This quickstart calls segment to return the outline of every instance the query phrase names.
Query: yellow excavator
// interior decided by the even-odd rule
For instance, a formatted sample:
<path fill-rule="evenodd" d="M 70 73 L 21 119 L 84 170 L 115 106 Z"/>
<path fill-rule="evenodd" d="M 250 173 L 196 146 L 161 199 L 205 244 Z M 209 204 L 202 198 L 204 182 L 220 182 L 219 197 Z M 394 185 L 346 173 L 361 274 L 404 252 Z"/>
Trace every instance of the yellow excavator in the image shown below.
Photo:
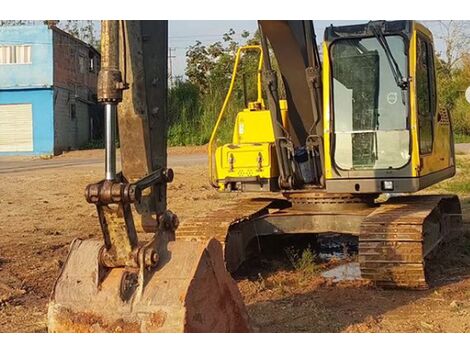
<path fill-rule="evenodd" d="M 98 85 L 98 98 L 105 106 L 106 158 L 104 180 L 86 187 L 85 198 L 97 208 L 103 239 L 75 240 L 53 289 L 48 311 L 48 329 L 52 332 L 251 332 L 249 318 L 236 284 L 230 275 L 251 255 L 250 244 L 257 236 L 295 234 L 349 234 L 359 237 L 359 259 L 362 276 L 384 287 L 426 288 L 425 260 L 443 240 L 458 232 L 461 220 L 459 200 L 453 195 L 408 195 L 455 174 L 451 121 L 447 112 L 438 109 L 432 37 L 427 29 L 413 21 L 375 22 L 359 25 L 326 28 L 322 66 L 312 21 L 258 21 L 262 45 L 239 48 L 231 84 L 209 144 L 209 171 L 211 184 L 222 192 L 259 192 L 255 198 L 238 197 L 217 210 L 189 218 L 179 224 L 178 217 L 166 208 L 166 186 L 173 178 L 173 172 L 166 165 L 168 28 L 166 21 L 102 21 L 102 61 Z M 231 143 L 219 144 L 218 135 L 237 76 L 237 68 L 245 51 L 259 51 L 256 101 L 250 103 L 236 116 Z M 271 53 L 276 58 L 285 94 L 280 100 L 278 76 L 271 63 Z M 116 129 L 118 125 L 122 170 L 116 173 Z"/>
<path fill-rule="evenodd" d="M 237 192 L 276 192 L 284 197 L 244 199 L 226 209 L 227 219 L 218 219 L 228 223 L 225 256 L 228 270 L 235 271 L 247 257 L 247 244 L 256 236 L 292 234 L 342 234 L 358 236 L 358 257 L 362 277 L 372 281 L 379 286 L 416 289 L 427 289 L 425 262 L 442 241 L 458 233 L 461 225 L 461 210 L 458 198 L 453 195 L 409 195 L 455 175 L 455 165 L 453 136 L 449 112 L 438 107 L 435 60 L 432 33 L 416 21 L 374 21 L 364 24 L 338 27 L 330 26 L 325 31 L 321 63 L 312 21 L 259 21 L 265 88 L 269 108 L 265 109 L 260 97 L 236 116 L 232 142 L 219 145 L 217 135 L 233 88 L 237 65 L 232 76 L 232 83 L 209 143 L 210 161 L 210 183 L 220 191 Z M 277 78 L 271 64 L 270 51 L 275 55 L 285 91 L 285 99 L 280 99 Z M 239 55 L 248 48 L 240 48 Z"/>

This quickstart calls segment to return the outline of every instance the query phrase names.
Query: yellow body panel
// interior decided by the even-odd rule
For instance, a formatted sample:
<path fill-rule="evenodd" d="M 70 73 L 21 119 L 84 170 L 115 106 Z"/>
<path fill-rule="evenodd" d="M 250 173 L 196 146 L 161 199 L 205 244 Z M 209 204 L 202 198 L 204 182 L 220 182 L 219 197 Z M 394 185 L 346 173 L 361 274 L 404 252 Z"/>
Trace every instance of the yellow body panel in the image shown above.
<path fill-rule="evenodd" d="M 410 96 L 413 97 L 410 101 L 410 112 L 411 110 L 410 118 L 411 140 L 411 154 L 412 172 L 411 176 L 414 177 L 419 176 L 420 163 L 419 154 L 418 124 L 416 97 L 416 90 L 417 88 L 416 79 L 411 79 L 410 86 Z M 414 29 L 410 40 L 409 55 L 409 77 L 416 77 L 416 33 Z"/>
<path fill-rule="evenodd" d="M 244 111 L 239 113 L 237 116 L 233 133 L 233 139 L 232 143 L 238 145 L 238 144 L 253 143 L 273 143 L 275 139 L 271 118 L 270 111 L 268 110 L 250 111 L 246 109 Z"/>
<path fill-rule="evenodd" d="M 261 179 L 270 179 L 278 176 L 278 169 L 275 155 L 274 144 L 275 138 L 269 109 L 265 110 L 251 111 L 246 109 L 237 115 L 233 133 L 233 139 L 232 143 L 221 146 L 215 150 L 217 180 L 249 178 L 257 177 Z M 225 187 L 223 182 L 219 182 L 219 189 L 222 191 Z"/>
<path fill-rule="evenodd" d="M 235 123 L 233 133 L 232 143 L 221 146 L 216 149 L 215 154 L 216 173 L 218 182 L 219 190 L 224 190 L 225 186 L 223 181 L 227 179 L 236 179 L 241 182 L 243 178 L 251 178 L 268 179 L 277 178 L 279 174 L 274 144 L 275 139 L 270 110 L 255 110 L 245 109 L 238 114 Z M 288 119 L 287 104 L 286 100 L 280 100 L 280 107 L 284 127 L 286 127 Z"/>
<path fill-rule="evenodd" d="M 273 161 L 275 153 L 272 143 L 256 143 L 239 145 L 228 144 L 218 148 L 216 152 L 217 164 L 217 173 L 219 181 L 228 178 L 248 178 L 257 177 L 266 179 L 277 176 L 277 165 Z"/>
<path fill-rule="evenodd" d="M 330 153 L 331 148 L 330 133 L 330 107 L 329 103 L 330 99 L 330 73 L 329 52 L 327 43 L 323 43 L 323 69 L 322 73 L 323 89 L 323 114 L 324 146 L 325 179 L 331 179 L 333 175 L 332 172 L 332 157 Z"/>

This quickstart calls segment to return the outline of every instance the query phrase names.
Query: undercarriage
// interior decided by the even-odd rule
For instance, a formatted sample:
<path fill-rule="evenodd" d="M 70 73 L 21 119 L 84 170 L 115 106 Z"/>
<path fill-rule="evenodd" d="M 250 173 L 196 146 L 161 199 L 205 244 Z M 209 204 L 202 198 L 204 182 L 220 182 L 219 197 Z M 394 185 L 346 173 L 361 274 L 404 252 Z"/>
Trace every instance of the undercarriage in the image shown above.
<path fill-rule="evenodd" d="M 238 269 L 243 262 L 253 255 L 252 251 L 248 250 L 250 243 L 259 236 L 306 234 L 312 235 L 337 234 L 357 236 L 359 244 L 358 257 L 362 278 L 370 280 L 378 286 L 392 288 L 424 289 L 428 287 L 426 276 L 426 261 L 440 243 L 458 234 L 461 226 L 461 212 L 458 197 L 450 195 L 394 196 L 385 200 L 375 199 L 375 195 L 361 195 L 314 193 L 306 191 L 285 193 L 284 197 L 240 199 L 208 214 L 189 218 L 181 224 L 176 234 L 178 239 L 202 241 L 207 236 L 213 236 L 224 244 L 226 268 L 232 273 Z"/>

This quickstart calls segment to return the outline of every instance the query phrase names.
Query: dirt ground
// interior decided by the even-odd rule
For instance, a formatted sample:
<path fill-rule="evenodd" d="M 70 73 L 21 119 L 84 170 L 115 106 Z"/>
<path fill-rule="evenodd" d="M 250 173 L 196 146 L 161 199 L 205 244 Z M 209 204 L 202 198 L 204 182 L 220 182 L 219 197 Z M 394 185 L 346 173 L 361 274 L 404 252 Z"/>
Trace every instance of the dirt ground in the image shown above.
<path fill-rule="evenodd" d="M 256 329 L 262 332 L 470 332 L 470 232 L 466 231 L 459 239 L 444 246 L 440 252 L 430 263 L 432 288 L 424 291 L 403 291 L 378 289 L 365 282 L 351 282 L 333 283 L 320 277 L 318 273 L 308 273 L 291 268 L 280 258 L 280 265 L 273 265 L 262 258 L 254 262 L 247 272 L 237 275 L 237 281 Z M 45 332 L 47 304 L 53 283 L 66 256 L 70 242 L 76 237 L 87 238 L 101 235 L 95 209 L 84 200 L 83 191 L 87 184 L 99 180 L 102 175 L 101 167 L 69 166 L 1 175 L 0 195 L 0 332 Z M 175 167 L 175 181 L 169 187 L 169 207 L 182 219 L 198 212 L 207 212 L 220 206 L 231 197 L 236 195 L 218 194 L 208 186 L 205 164 L 188 167 Z M 85 157 L 87 152 L 75 152 L 60 158 Z M 179 148 L 171 153 L 184 153 L 189 151 Z M 201 152 L 197 148 L 188 152 Z"/>

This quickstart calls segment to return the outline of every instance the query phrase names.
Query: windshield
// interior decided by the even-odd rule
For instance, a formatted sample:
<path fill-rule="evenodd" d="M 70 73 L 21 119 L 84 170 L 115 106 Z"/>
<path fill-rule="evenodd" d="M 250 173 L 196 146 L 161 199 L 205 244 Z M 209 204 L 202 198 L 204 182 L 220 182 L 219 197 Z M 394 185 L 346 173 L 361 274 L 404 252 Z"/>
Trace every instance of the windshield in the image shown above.
<path fill-rule="evenodd" d="M 404 166 L 409 161 L 409 132 L 407 126 L 407 105 L 406 101 L 407 93 L 398 86 L 385 51 L 377 38 L 368 38 L 339 40 L 332 44 L 331 54 L 333 81 L 333 86 L 335 150 L 334 157 L 337 165 L 343 169 L 381 169 L 398 168 Z M 407 77 L 407 61 L 405 53 L 405 42 L 401 36 L 385 36 L 391 53 L 403 75 Z"/>

